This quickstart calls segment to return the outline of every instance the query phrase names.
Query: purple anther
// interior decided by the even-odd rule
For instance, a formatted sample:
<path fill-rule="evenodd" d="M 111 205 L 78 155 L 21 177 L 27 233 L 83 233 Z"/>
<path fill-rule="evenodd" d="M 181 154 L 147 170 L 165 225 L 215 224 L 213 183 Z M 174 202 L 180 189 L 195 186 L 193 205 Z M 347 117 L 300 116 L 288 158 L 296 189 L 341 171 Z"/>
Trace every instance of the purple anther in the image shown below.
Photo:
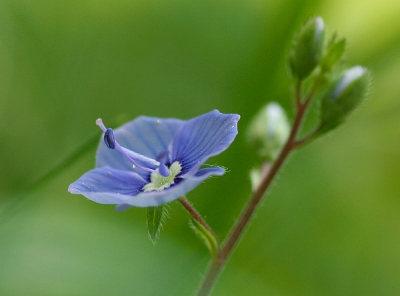
<path fill-rule="evenodd" d="M 100 118 L 96 120 L 96 123 L 101 129 L 104 133 L 104 141 L 107 147 L 111 149 L 114 149 L 118 151 L 132 163 L 134 168 L 138 168 L 147 171 L 151 173 L 155 172 L 155 170 L 151 168 L 140 165 L 137 161 L 143 162 L 149 164 L 153 167 L 155 166 L 159 166 L 159 172 L 162 176 L 166 177 L 170 175 L 170 172 L 164 164 L 160 162 L 130 150 L 123 147 L 115 140 L 113 130 L 110 128 L 106 128 L 101 119 Z M 167 154 L 164 155 L 167 156 Z"/>
<path fill-rule="evenodd" d="M 115 149 L 115 141 L 113 131 L 111 128 L 108 128 L 104 134 L 104 141 L 108 148 L 113 149 Z"/>

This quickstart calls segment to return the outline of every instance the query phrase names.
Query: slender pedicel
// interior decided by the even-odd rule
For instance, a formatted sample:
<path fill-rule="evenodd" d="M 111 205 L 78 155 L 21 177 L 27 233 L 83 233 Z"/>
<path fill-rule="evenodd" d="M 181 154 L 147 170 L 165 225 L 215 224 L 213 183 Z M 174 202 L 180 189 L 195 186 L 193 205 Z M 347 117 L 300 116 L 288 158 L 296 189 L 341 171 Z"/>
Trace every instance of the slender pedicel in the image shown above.
<path fill-rule="evenodd" d="M 166 166 L 161 162 L 156 161 L 152 159 L 131 151 L 119 145 L 119 143 L 115 140 L 112 128 L 106 128 L 101 119 L 100 118 L 96 120 L 96 123 L 101 129 L 104 133 L 104 141 L 108 148 L 112 149 L 116 149 L 118 151 L 124 156 L 132 163 L 134 168 L 136 167 L 143 170 L 151 172 L 151 173 L 156 172 L 154 169 L 147 168 L 140 165 L 131 157 L 127 154 L 132 154 L 136 158 L 153 165 L 159 166 L 159 174 L 165 177 L 169 176 L 170 172 Z"/>

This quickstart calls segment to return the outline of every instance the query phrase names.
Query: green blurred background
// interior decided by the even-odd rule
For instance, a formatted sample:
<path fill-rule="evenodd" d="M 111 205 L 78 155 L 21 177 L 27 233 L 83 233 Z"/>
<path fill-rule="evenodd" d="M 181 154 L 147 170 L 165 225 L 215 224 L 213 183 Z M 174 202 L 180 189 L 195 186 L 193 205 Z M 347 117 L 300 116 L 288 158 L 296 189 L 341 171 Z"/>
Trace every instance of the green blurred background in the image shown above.
<path fill-rule="evenodd" d="M 349 65 L 361 64 L 372 69 L 374 78 L 371 96 L 346 124 L 330 135 L 294 154 L 279 176 L 270 194 L 230 260 L 212 295 L 400 295 L 400 26 L 400 2 L 396 0 L 263 1 L 259 0 L 234 1 L 132 0 L 0 0 L 0 295 L 191 295 L 198 285 L 208 263 L 207 250 L 188 227 L 188 215 L 178 203 L 171 203 L 170 216 L 157 244 L 153 246 L 147 237 L 145 209 L 134 209 L 117 214 L 111 206 L 100 205 L 67 192 L 68 185 L 94 166 L 94 155 L 100 132 L 94 121 L 99 117 L 114 126 L 140 115 L 187 119 L 215 109 L 225 113 L 240 113 L 238 138 L 226 152 L 207 161 L 230 168 L 224 177 L 212 178 L 187 195 L 221 239 L 225 237 L 249 196 L 250 188 L 248 172 L 256 163 L 256 158 L 245 142 L 244 131 L 252 116 L 268 101 L 278 101 L 291 113 L 291 94 L 285 61 L 294 32 L 311 16 L 322 15 L 330 32 L 337 31 L 348 39 L 347 61 Z M 60 168 L 37 185 L 39 180 L 55 167 Z M 69 163 L 63 161 L 75 155 Z"/>

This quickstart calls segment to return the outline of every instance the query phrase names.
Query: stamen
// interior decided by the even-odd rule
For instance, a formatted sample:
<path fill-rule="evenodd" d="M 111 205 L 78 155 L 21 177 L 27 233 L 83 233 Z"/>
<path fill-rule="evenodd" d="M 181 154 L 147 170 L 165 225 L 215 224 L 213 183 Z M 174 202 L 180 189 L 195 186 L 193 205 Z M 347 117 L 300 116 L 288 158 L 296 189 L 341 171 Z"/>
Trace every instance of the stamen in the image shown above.
<path fill-rule="evenodd" d="M 113 149 L 115 149 L 115 141 L 113 133 L 113 130 L 110 128 L 108 128 L 104 134 L 104 141 L 108 148 Z"/>
<path fill-rule="evenodd" d="M 155 172 L 155 170 L 139 165 L 132 157 L 136 158 L 141 161 L 146 162 L 152 165 L 159 166 L 159 174 L 165 177 L 169 176 L 170 172 L 166 166 L 161 162 L 155 160 L 144 156 L 135 152 L 129 150 L 119 145 L 119 143 L 115 140 L 112 128 L 106 128 L 101 119 L 100 118 L 96 120 L 96 123 L 101 129 L 104 133 L 104 141 L 108 148 L 117 150 L 131 162 L 133 168 L 139 168 L 143 170 L 151 172 Z"/>
<path fill-rule="evenodd" d="M 140 169 L 151 172 L 154 172 L 155 170 L 141 166 L 128 155 L 125 152 L 122 146 L 120 146 L 115 140 L 115 149 L 117 150 L 129 160 L 133 165 L 134 166 Z"/>

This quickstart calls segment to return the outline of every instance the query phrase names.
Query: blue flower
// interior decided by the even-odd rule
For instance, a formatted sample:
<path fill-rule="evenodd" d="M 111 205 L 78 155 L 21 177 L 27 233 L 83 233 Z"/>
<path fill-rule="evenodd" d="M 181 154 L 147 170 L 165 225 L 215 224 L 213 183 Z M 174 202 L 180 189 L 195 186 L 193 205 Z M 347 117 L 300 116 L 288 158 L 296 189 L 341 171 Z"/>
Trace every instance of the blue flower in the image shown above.
<path fill-rule="evenodd" d="M 68 187 L 68 191 L 74 194 L 81 194 L 93 201 L 104 204 L 116 204 L 116 211 L 123 211 L 133 206 L 140 207 L 158 206 L 174 200 L 184 195 L 212 175 L 223 175 L 225 170 L 219 167 L 199 168 L 210 157 L 218 154 L 228 148 L 237 134 L 237 122 L 241 116 L 234 114 L 223 114 L 215 110 L 187 121 L 175 119 L 162 119 L 142 116 L 122 126 L 114 131 L 106 128 L 100 119 L 96 122 L 104 132 L 104 142 L 100 143 L 96 156 L 96 168 L 86 173 Z"/>

